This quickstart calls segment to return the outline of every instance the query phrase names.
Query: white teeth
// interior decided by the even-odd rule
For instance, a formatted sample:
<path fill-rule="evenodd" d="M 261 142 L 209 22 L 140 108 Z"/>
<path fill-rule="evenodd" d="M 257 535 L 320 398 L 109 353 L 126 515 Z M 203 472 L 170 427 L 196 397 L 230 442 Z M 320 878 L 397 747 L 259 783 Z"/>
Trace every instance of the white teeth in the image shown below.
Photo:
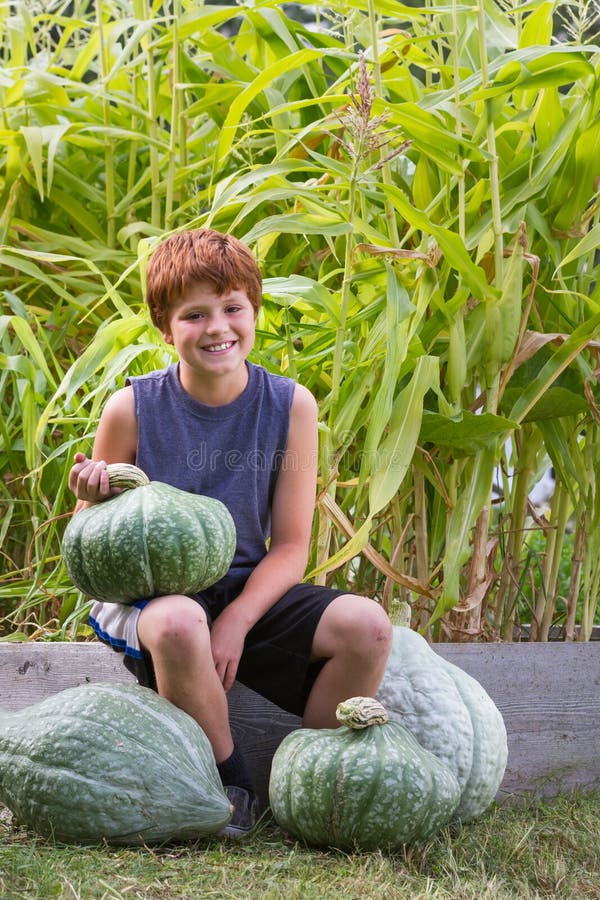
<path fill-rule="evenodd" d="M 208 346 L 203 348 L 209 352 L 215 352 L 227 349 L 232 346 L 233 342 L 228 342 L 224 343 L 218 344 Z"/>

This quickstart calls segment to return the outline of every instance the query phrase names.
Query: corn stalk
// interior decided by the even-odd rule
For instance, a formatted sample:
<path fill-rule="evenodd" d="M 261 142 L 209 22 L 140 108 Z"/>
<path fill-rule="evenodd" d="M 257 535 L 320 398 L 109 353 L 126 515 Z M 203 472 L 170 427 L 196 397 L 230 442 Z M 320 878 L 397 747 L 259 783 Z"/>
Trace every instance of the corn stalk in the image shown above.
<path fill-rule="evenodd" d="M 565 8 L 567 39 L 556 41 L 551 3 L 513 9 L 485 0 L 475 7 L 432 1 L 422 8 L 344 2 L 318 9 L 319 28 L 309 29 L 274 2 L 228 6 L 97 1 L 97 14 L 76 0 L 68 17 L 28 2 L 12 8 L 1 34 L 0 288 L 4 293 L 0 337 L 1 532 L 4 552 L 0 591 L 7 632 L 85 634 L 85 600 L 69 587 L 60 563 L 61 516 L 72 507 L 63 476 L 75 449 L 90 442 L 103 401 L 126 377 L 161 365 L 171 358 L 150 325 L 143 307 L 143 267 L 151 242 L 173 226 L 210 226 L 232 231 L 251 245 L 265 273 L 265 297 L 254 360 L 299 379 L 315 393 L 321 409 L 320 505 L 310 566 L 312 577 L 373 595 L 392 610 L 410 603 L 413 626 L 440 638 L 511 638 L 534 610 L 533 634 L 544 639 L 552 622 L 563 622 L 567 637 L 588 637 L 599 610 L 597 427 L 600 314 L 598 191 L 600 136 L 599 58 L 585 6 Z M 552 463 L 559 486 L 551 519 L 528 502 L 535 480 Z M 544 540 L 545 585 L 530 591 L 529 540 L 535 532 Z M 567 538 L 565 521 L 574 521 L 576 531 L 569 583 L 560 583 Z M 489 486 L 504 461 L 504 496 L 491 503 Z"/>

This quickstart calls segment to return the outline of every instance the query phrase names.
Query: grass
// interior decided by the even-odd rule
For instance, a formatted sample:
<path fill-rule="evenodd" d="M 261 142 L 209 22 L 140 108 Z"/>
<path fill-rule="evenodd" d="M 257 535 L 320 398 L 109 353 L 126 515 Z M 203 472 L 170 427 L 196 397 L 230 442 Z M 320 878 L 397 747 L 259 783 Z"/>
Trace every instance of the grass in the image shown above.
<path fill-rule="evenodd" d="M 0 895 L 8 900 L 46 900 L 50 898 L 89 900 L 118 900 L 137 897 L 149 900 L 190 900 L 198 898 L 322 899 L 342 897 L 346 900 L 373 900 L 377 898 L 434 898 L 438 900 L 470 900 L 546 898 L 600 898 L 599 806 L 600 792 L 567 795 L 520 809 L 494 806 L 479 819 L 460 828 L 445 829 L 425 846 L 412 846 L 393 854 L 377 853 L 352 854 L 310 849 L 285 837 L 271 821 L 261 824 L 252 838 L 240 845 L 214 840 L 185 845 L 135 849 L 83 848 L 52 845 L 4 822 L 0 826 Z"/>

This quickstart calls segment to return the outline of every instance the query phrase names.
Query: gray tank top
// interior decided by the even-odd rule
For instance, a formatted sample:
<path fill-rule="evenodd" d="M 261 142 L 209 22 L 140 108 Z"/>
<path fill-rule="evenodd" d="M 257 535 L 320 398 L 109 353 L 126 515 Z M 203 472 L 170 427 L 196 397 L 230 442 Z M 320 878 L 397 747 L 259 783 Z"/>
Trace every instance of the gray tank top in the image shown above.
<path fill-rule="evenodd" d="M 138 428 L 136 464 L 153 480 L 165 482 L 186 491 L 218 498 L 227 506 L 235 522 L 237 533 L 237 548 L 230 572 L 230 576 L 247 576 L 265 554 L 271 526 L 270 512 L 274 489 L 287 443 L 290 410 L 296 382 L 288 378 L 272 374 L 262 367 L 247 363 L 249 375 L 247 386 L 237 399 L 225 406 L 211 407 L 197 401 L 182 388 L 178 375 L 178 364 L 174 363 L 165 369 L 127 379 L 133 387 Z"/>

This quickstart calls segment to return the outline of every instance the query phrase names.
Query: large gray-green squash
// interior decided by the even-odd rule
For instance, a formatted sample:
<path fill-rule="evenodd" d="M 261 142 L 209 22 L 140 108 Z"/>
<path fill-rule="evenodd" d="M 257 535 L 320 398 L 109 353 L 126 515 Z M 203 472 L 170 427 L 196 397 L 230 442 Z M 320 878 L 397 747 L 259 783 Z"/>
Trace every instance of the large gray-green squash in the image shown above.
<path fill-rule="evenodd" d="M 337 715 L 343 726 L 337 729 L 299 729 L 286 736 L 276 751 L 272 763 L 269 787 L 270 806 L 277 823 L 291 834 L 312 845 L 367 850 L 393 848 L 412 841 L 427 839 L 450 819 L 459 801 L 460 788 L 450 769 L 421 745 L 402 724 L 389 721 L 385 710 L 375 699 L 354 697 L 338 705 Z"/>
<path fill-rule="evenodd" d="M 72 581 L 82 592 L 97 600 L 129 604 L 140 600 L 173 593 L 190 594 L 203 590 L 219 580 L 227 573 L 235 553 L 236 533 L 232 517 L 224 504 L 215 499 L 186 492 L 160 482 L 150 482 L 144 473 L 136 467 L 124 464 L 108 465 L 110 486 L 122 488 L 121 492 L 72 516 L 63 536 L 62 551 L 65 566 Z"/>
<path fill-rule="evenodd" d="M 219 831 L 230 820 L 231 808 L 220 781 L 210 743 L 200 726 L 187 714 L 150 690 L 137 685 L 96 683 L 68 689 L 17 712 L 0 711 L 0 801 L 11 810 L 17 822 L 43 836 L 67 843 L 95 844 L 104 840 L 113 844 L 135 844 L 199 838 Z"/>
<path fill-rule="evenodd" d="M 394 626 L 393 644 L 385 674 L 377 695 L 392 719 L 403 723 L 420 743 L 451 768 L 461 788 L 461 799 L 453 817 L 460 821 L 468 821 L 483 812 L 494 800 L 504 774 L 507 760 L 507 736 L 501 713 L 481 685 L 464 671 L 438 655 L 421 635 L 406 627 Z"/>

